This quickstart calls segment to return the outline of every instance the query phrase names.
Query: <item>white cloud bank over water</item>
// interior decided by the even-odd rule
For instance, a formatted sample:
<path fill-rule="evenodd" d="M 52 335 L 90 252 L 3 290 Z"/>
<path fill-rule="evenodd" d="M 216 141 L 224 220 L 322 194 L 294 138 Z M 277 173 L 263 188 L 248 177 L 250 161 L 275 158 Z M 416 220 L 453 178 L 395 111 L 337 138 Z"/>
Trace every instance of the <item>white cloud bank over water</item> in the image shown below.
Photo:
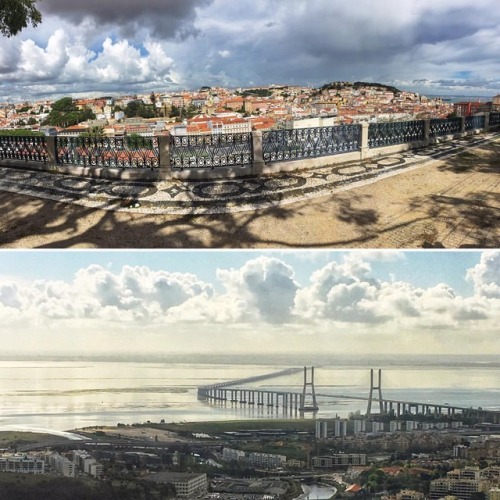
<path fill-rule="evenodd" d="M 240 267 L 227 267 L 223 252 L 217 260 L 212 256 L 210 266 L 216 266 L 213 280 L 173 269 L 158 270 L 144 265 L 124 265 L 117 271 L 98 263 L 79 268 L 70 279 L 17 280 L 14 276 L 0 276 L 0 335 L 15 342 L 4 342 L 7 351 L 54 351 L 82 350 L 86 352 L 221 352 L 260 352 L 315 350 L 344 352 L 459 353 L 500 353 L 498 326 L 500 319 L 500 250 L 475 252 L 478 261 L 467 269 L 456 269 L 471 286 L 471 293 L 458 292 L 450 283 L 440 282 L 427 286 L 416 285 L 411 280 L 398 278 L 400 268 L 395 265 L 390 279 L 381 277 L 380 267 L 395 259 L 410 268 L 421 264 L 422 253 L 346 253 L 326 263 L 316 264 L 306 280 L 297 278 L 303 275 L 299 259 L 290 264 L 286 254 L 252 254 Z M 444 258 L 442 254 L 428 253 L 427 259 Z M 201 258 L 208 254 L 201 252 L 195 255 Z"/>
<path fill-rule="evenodd" d="M 143 91 L 195 88 L 205 85 L 244 86 L 280 83 L 320 85 L 333 80 L 377 81 L 430 94 L 436 93 L 492 96 L 499 93 L 500 10 L 495 0 L 401 0 L 396 4 L 391 0 L 345 2 L 333 0 L 145 0 L 138 2 L 120 0 L 73 2 L 65 0 L 43 0 L 38 3 L 45 19 L 36 29 L 30 28 L 13 38 L 0 38 L 0 100 L 56 94 L 85 93 L 131 93 Z"/>

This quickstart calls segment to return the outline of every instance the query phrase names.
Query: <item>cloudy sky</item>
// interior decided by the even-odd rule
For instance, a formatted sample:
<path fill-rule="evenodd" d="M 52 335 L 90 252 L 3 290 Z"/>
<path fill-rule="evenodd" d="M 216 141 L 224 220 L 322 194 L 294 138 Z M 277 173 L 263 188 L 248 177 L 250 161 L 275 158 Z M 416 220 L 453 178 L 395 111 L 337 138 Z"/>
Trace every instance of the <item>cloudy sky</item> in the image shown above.
<path fill-rule="evenodd" d="M 488 251 L 349 252 L 155 251 L 134 252 L 130 251 L 3 251 L 0 263 L 0 330 L 3 353 L 186 353 L 255 352 L 294 353 L 299 351 L 348 354 L 395 353 L 500 354 L 498 327 L 500 320 L 500 250 Z"/>
<path fill-rule="evenodd" d="M 500 93 L 500 11 L 497 0 L 357 0 L 353 2 L 337 0 L 89 0 L 82 2 L 63 0 L 41 0 L 37 3 L 44 16 L 43 23 L 34 29 L 30 27 L 14 38 L 0 38 L 0 101 L 82 93 L 133 93 L 156 90 L 195 89 L 203 85 L 232 87 L 284 83 L 317 86 L 334 80 L 377 81 L 428 94 L 494 95 Z"/>

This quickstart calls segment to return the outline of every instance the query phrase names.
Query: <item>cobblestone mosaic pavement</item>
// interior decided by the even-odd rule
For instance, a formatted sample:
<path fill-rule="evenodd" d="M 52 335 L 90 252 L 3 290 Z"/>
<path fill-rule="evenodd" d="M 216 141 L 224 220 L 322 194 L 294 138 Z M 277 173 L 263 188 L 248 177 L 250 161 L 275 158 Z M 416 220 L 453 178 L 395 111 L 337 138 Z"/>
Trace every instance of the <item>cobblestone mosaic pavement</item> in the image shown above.
<path fill-rule="evenodd" d="M 249 177 L 238 179 L 203 181 L 162 181 L 149 183 L 86 178 L 0 166 L 0 190 L 57 201 L 72 203 L 87 207 L 141 213 L 174 214 L 208 214 L 238 212 L 291 203 L 329 194 L 373 182 L 381 178 L 393 175 L 462 153 L 466 150 L 496 140 L 500 134 L 489 133 L 443 143 L 426 148 L 376 158 L 368 161 L 327 166 L 290 173 L 282 173 L 269 176 Z"/>

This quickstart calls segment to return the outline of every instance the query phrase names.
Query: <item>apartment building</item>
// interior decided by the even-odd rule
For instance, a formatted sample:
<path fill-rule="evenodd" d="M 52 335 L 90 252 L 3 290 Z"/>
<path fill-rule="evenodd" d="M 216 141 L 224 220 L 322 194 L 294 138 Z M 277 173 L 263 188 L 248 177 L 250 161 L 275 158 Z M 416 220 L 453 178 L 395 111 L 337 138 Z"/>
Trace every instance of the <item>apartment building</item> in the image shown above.
<path fill-rule="evenodd" d="M 2 455 L 0 458 L 0 472 L 11 472 L 27 474 L 44 474 L 45 470 L 45 464 L 43 460 L 39 458 L 25 455 Z"/>
<path fill-rule="evenodd" d="M 286 456 L 282 455 L 274 454 L 270 454 L 254 452 L 251 452 L 246 455 L 245 459 L 248 464 L 255 467 L 272 468 L 283 467 L 286 463 Z"/>
<path fill-rule="evenodd" d="M 227 462 L 238 462 L 243 459 L 245 458 L 245 452 L 240 450 L 229 448 L 224 447 L 223 451 L 222 452 L 222 459 Z"/>
<path fill-rule="evenodd" d="M 320 419 L 316 421 L 315 428 L 315 435 L 316 439 L 326 439 L 328 436 L 328 422 L 325 420 Z"/>
<path fill-rule="evenodd" d="M 311 462 L 313 468 L 330 469 L 335 468 L 340 466 L 359 465 L 366 465 L 366 454 L 343 453 L 333 454 L 333 455 L 313 457 Z"/>
<path fill-rule="evenodd" d="M 247 464 L 255 467 L 272 468 L 281 467 L 286 464 L 286 456 L 283 455 L 252 452 L 247 453 L 243 451 L 230 448 L 224 448 L 222 454 L 223 461 L 234 462 L 239 462 L 243 461 Z"/>
<path fill-rule="evenodd" d="M 76 473 L 76 466 L 74 462 L 63 456 L 57 453 L 52 453 L 49 457 L 49 462 L 56 472 L 66 477 L 75 477 Z"/>
<path fill-rule="evenodd" d="M 405 489 L 400 491 L 400 492 L 396 494 L 396 500 L 424 500 L 425 496 L 423 493 L 412 490 L 409 490 Z"/>
<path fill-rule="evenodd" d="M 145 477 L 144 479 L 160 483 L 172 484 L 175 488 L 177 497 L 191 499 L 206 493 L 208 490 L 208 482 L 206 474 L 179 473 L 173 472 L 160 472 Z"/>

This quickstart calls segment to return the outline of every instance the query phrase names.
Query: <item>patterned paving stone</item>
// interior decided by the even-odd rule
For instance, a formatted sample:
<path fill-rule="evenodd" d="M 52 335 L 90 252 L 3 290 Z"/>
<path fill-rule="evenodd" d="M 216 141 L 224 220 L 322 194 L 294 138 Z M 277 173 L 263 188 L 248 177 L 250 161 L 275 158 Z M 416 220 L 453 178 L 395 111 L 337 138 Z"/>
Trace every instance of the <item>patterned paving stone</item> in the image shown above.
<path fill-rule="evenodd" d="M 89 207 L 145 213 L 172 214 L 241 212 L 258 208 L 292 203 L 373 182 L 381 178 L 409 169 L 420 167 L 432 161 L 449 157 L 498 138 L 499 134 L 489 133 L 436 145 L 418 150 L 384 156 L 363 162 L 354 162 L 337 165 L 329 165 L 304 171 L 267 176 L 225 180 L 195 181 L 132 182 L 95 179 L 10 168 L 0 166 L 0 190 L 14 192 L 57 201 L 63 201 Z"/>

